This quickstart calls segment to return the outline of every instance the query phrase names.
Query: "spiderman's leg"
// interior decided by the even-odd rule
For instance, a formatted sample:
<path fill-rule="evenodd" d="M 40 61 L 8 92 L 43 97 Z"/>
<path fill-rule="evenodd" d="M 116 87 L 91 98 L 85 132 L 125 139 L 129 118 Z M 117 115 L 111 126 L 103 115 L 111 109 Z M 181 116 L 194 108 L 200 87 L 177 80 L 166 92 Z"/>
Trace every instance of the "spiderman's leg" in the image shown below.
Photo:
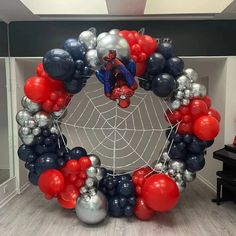
<path fill-rule="evenodd" d="M 104 84 L 105 73 L 106 71 L 102 69 L 98 70 L 96 70 L 95 74 L 98 80 L 103 84 Z"/>
<path fill-rule="evenodd" d="M 107 97 L 110 97 L 111 95 L 112 89 L 111 85 L 111 81 L 110 81 L 112 73 L 111 70 L 106 70 L 104 76 L 104 92 Z"/>
<path fill-rule="evenodd" d="M 127 65 L 127 68 L 130 72 L 133 77 L 135 76 L 136 72 L 136 67 L 135 63 L 132 59 L 130 60 L 129 61 Z"/>

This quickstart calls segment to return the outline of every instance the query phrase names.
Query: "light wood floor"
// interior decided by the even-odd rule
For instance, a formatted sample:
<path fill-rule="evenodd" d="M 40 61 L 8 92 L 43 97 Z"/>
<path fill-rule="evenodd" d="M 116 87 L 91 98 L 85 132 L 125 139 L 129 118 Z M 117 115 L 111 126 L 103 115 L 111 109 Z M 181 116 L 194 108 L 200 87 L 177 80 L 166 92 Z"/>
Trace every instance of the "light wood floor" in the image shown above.
<path fill-rule="evenodd" d="M 59 207 L 55 201 L 50 201 L 44 200 L 37 188 L 31 187 L 25 191 L 23 195 L 18 196 L 0 210 L 0 236 L 7 236 L 9 235 L 14 236 L 59 236 L 63 235 L 68 236 L 74 235 L 79 236 L 91 236 L 95 235 L 104 236 L 124 236 L 128 235 L 133 236 L 147 236 L 178 235 L 182 236 L 187 235 L 191 236 L 218 235 L 224 236 L 231 235 L 236 235 L 236 206 L 232 203 L 224 203 L 220 206 L 217 206 L 209 200 L 215 195 L 204 185 L 198 180 L 189 185 L 185 193 L 182 194 L 181 199 L 178 205 L 172 212 L 163 214 L 157 214 L 153 220 L 148 222 L 139 221 L 135 218 L 127 219 L 123 218 L 119 219 L 110 218 L 101 225 L 90 227 L 82 225 L 76 218 L 75 212 L 68 210 L 64 210 Z"/>

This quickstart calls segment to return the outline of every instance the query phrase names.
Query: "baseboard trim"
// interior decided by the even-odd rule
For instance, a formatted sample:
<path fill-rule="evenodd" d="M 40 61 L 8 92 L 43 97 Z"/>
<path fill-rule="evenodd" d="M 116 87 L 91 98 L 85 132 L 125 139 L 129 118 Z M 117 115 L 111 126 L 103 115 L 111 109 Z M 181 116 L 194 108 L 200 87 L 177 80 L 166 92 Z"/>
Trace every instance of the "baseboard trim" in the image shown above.
<path fill-rule="evenodd" d="M 17 191 L 16 190 L 13 192 L 0 202 L 0 209 L 4 206 L 11 200 L 15 197 L 17 196 Z"/>
<path fill-rule="evenodd" d="M 199 174 L 197 174 L 197 178 L 204 184 L 212 190 L 212 191 L 216 193 L 216 186 L 215 186 L 211 183 L 205 178 L 201 175 Z"/>
<path fill-rule="evenodd" d="M 26 182 L 25 184 L 20 187 L 19 194 L 21 194 L 30 186 L 30 182 Z"/>

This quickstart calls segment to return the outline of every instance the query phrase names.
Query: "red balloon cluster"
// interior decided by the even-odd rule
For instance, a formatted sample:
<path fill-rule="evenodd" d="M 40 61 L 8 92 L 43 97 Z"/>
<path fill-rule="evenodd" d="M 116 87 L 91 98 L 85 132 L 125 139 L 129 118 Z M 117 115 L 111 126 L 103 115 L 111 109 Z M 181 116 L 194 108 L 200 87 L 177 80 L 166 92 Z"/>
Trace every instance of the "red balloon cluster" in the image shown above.
<path fill-rule="evenodd" d="M 42 64 L 37 65 L 36 73 L 37 71 L 37 76 L 33 76 L 29 78 L 26 82 L 24 86 L 25 95 L 34 102 L 43 104 L 42 105 L 42 110 L 43 110 L 50 113 L 52 112 L 56 112 L 67 106 L 72 96 L 73 95 L 71 95 L 65 91 L 64 86 L 62 81 L 52 79 L 49 76 L 44 70 Z"/>
<path fill-rule="evenodd" d="M 134 210 L 134 212 L 137 218 L 143 220 L 147 220 L 151 218 L 156 212 L 163 212 L 168 211 L 174 208 L 178 201 L 179 195 L 179 191 L 177 186 L 175 182 L 168 176 L 164 174 L 151 174 L 152 169 L 148 167 L 144 167 L 135 171 L 132 176 L 132 181 L 135 185 L 136 195 L 138 196 L 136 204 Z"/>
<path fill-rule="evenodd" d="M 212 140 L 216 137 L 219 132 L 220 128 L 219 123 L 221 118 L 219 113 L 214 109 L 211 108 L 211 102 L 210 98 L 206 96 L 202 99 L 198 98 L 192 99 L 189 105 L 186 106 L 182 106 L 178 109 L 174 111 L 166 111 L 166 120 L 172 124 L 180 123 L 177 131 L 181 134 L 192 134 L 196 135 L 200 139 L 206 141 Z"/>
<path fill-rule="evenodd" d="M 146 62 L 149 56 L 153 53 L 154 53 L 157 47 L 157 40 L 148 35 L 140 35 L 138 31 L 133 31 L 123 30 L 119 32 L 119 35 L 126 39 L 129 44 L 132 58 L 136 63 L 136 74 L 137 76 L 141 76 L 146 70 Z"/>
<path fill-rule="evenodd" d="M 40 189 L 44 194 L 46 199 L 51 199 L 56 196 L 58 202 L 62 207 L 67 209 L 71 209 L 75 208 L 77 197 L 78 199 L 80 189 L 85 183 L 87 177 L 86 170 L 90 167 L 92 163 L 88 157 L 82 157 L 78 160 L 71 160 L 67 161 L 65 165 L 59 170 L 54 169 L 50 169 L 45 171 L 40 175 L 38 184 Z"/>

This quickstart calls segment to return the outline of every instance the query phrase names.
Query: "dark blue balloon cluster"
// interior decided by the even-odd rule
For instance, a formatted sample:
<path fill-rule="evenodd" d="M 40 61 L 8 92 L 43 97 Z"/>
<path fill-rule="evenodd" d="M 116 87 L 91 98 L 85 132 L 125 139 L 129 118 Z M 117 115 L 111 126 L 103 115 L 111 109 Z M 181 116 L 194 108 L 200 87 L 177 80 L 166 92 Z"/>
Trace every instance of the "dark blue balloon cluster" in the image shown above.
<path fill-rule="evenodd" d="M 64 45 L 64 49 L 52 49 L 46 53 L 43 59 L 43 65 L 44 69 L 53 79 L 58 80 L 62 80 L 64 83 L 65 90 L 71 94 L 75 94 L 81 91 L 81 90 L 85 85 L 88 78 L 92 75 L 93 71 L 86 65 L 85 60 L 85 56 L 87 49 L 85 45 L 76 39 L 70 38 L 65 41 Z"/>
<path fill-rule="evenodd" d="M 146 90 L 152 90 L 157 96 L 162 97 L 166 97 L 170 96 L 177 87 L 177 83 L 176 78 L 182 74 L 184 67 L 184 63 L 182 59 L 178 57 L 174 56 L 174 52 L 172 43 L 167 42 L 162 42 L 158 44 L 157 51 L 150 56 L 148 60 L 147 67 L 147 72 L 140 81 L 140 86 Z"/>
<path fill-rule="evenodd" d="M 207 148 L 211 146 L 214 142 L 214 140 L 208 141 L 203 141 L 199 139 L 195 136 L 194 135 L 186 134 L 182 135 L 178 133 L 177 134 L 175 129 L 166 131 L 166 136 L 167 136 L 171 146 L 169 153 L 170 158 L 173 159 L 179 159 L 185 162 L 186 166 L 186 167 L 189 171 L 193 172 L 201 170 L 204 166 L 205 164 L 204 153 L 206 149 Z"/>
<path fill-rule="evenodd" d="M 100 190 L 104 193 L 108 200 L 108 210 L 110 215 L 114 217 L 120 217 L 124 216 L 128 217 L 133 215 L 133 209 L 136 202 L 135 191 L 131 176 L 129 175 L 114 176 L 110 175 L 107 174 L 100 182 L 100 187 L 99 185 Z"/>
<path fill-rule="evenodd" d="M 29 179 L 32 184 L 37 185 L 39 176 L 42 172 L 48 169 L 57 169 L 65 164 L 65 162 L 67 159 L 67 151 L 65 146 L 66 144 L 66 139 L 63 135 L 63 139 L 56 134 L 55 133 L 51 133 L 49 129 L 44 129 L 40 135 L 35 137 L 34 144 L 29 146 L 24 144 L 21 145 L 18 150 L 18 155 L 21 160 L 25 162 L 25 166 L 29 171 Z"/>

